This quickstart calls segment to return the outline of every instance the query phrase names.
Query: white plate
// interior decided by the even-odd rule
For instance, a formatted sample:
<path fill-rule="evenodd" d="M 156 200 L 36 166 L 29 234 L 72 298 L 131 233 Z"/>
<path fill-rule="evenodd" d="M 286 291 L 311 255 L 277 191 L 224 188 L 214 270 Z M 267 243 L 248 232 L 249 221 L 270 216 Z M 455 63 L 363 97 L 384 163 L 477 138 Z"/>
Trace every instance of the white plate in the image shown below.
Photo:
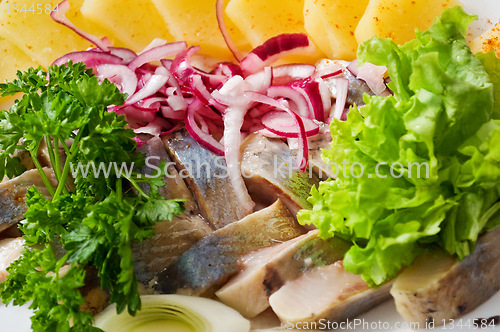
<path fill-rule="evenodd" d="M 412 331 L 396 311 L 394 302 L 391 300 L 360 316 L 356 322 L 365 325 L 359 325 L 355 330 L 353 325 L 347 326 L 341 329 L 349 329 L 359 331 L 370 331 L 372 332 L 392 330 L 399 331 Z M 477 14 L 480 19 L 472 24 L 469 31 L 469 39 L 477 36 L 500 20 L 500 0 L 461 0 L 467 12 Z M 31 313 L 27 307 L 16 307 L 12 306 L 6 307 L 0 303 L 0 331 L 5 332 L 31 332 L 30 327 L 31 323 L 30 319 Z M 447 325 L 434 330 L 458 331 L 471 329 L 467 325 L 471 326 L 473 320 L 477 318 L 488 318 L 493 316 L 500 315 L 500 291 L 488 301 L 470 313 L 454 321 L 454 326 Z M 500 330 L 500 325 L 495 328 L 488 328 L 485 330 Z M 477 332 L 483 329 L 475 329 Z"/>

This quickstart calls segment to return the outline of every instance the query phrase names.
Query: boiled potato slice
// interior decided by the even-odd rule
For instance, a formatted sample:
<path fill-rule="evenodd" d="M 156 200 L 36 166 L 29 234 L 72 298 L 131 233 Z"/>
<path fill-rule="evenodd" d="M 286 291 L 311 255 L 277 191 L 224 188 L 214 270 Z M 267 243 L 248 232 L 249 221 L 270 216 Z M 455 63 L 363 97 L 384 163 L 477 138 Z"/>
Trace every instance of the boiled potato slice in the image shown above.
<path fill-rule="evenodd" d="M 110 40 L 113 45 L 117 47 L 126 47 L 126 45 L 115 36 L 112 32 L 102 28 L 101 25 L 95 23 L 91 21 L 84 18 L 80 10 L 83 4 L 84 4 L 84 0 L 69 0 L 70 4 L 70 9 L 66 15 L 67 18 L 80 29 L 86 32 L 99 37 L 99 38 L 106 37 Z"/>
<path fill-rule="evenodd" d="M 332 52 L 332 47 L 331 49 L 330 43 L 323 18 L 322 12 L 323 10 L 322 6 L 319 6 L 317 0 L 304 0 L 304 26 L 307 32 L 311 38 L 320 49 L 329 57 Z"/>
<path fill-rule="evenodd" d="M 43 6 L 39 6 L 44 10 L 41 14 L 37 14 L 37 4 L 41 3 L 33 0 L 8 0 L 3 2 L 2 12 L 0 10 L 0 36 L 6 39 L 18 47 L 32 59 L 47 68 L 54 60 L 63 55 L 70 52 L 84 50 L 93 45 L 79 36 L 71 30 L 51 19 L 50 15 L 45 12 L 45 6 L 50 4 L 50 8 L 54 8 L 61 0 L 48 0 L 43 2 Z M 73 19 L 77 16 L 76 12 L 83 2 L 83 0 L 71 0 L 72 9 L 66 17 Z M 5 8 L 5 4 L 9 4 L 9 8 L 10 16 Z M 83 22 L 78 19 L 74 22 L 77 26 Z M 33 12 L 29 11 L 32 7 Z M 87 24 L 86 28 L 90 28 Z"/>
<path fill-rule="evenodd" d="M 123 42 L 127 47 L 137 52 L 143 50 L 154 38 L 160 38 L 172 42 L 173 38 L 156 8 L 150 0 L 85 0 L 81 8 L 81 12 L 84 18 L 91 21 L 100 26 L 106 31 L 110 32 Z"/>
<path fill-rule="evenodd" d="M 490 30 L 485 32 L 480 36 L 470 42 L 470 46 L 473 53 L 482 52 L 486 53 L 494 49 L 497 57 L 500 57 L 500 23 L 498 23 Z"/>
<path fill-rule="evenodd" d="M 428 29 L 434 22 L 435 18 L 439 16 L 444 9 L 457 5 L 461 5 L 458 0 L 370 0 L 369 4 L 355 31 L 356 38 L 359 44 L 375 35 L 382 38 L 391 38 L 398 44 L 403 44 L 415 38 L 415 28 L 423 31 Z"/>
<path fill-rule="evenodd" d="M 290 0 L 286 2 L 280 1 L 256 0 L 231 0 L 227 6 L 225 11 L 229 17 L 237 26 L 253 47 L 257 47 L 272 37 L 285 33 L 306 33 L 304 26 L 304 17 L 303 13 L 304 5 L 304 0 Z M 295 56 L 288 59 L 292 61 L 314 62 L 318 59 L 325 56 L 323 52 L 317 47 L 310 52 L 301 56 Z"/>
<path fill-rule="evenodd" d="M 10 81 L 14 80 L 16 78 L 16 74 L 18 70 L 24 71 L 31 67 L 36 67 L 39 65 L 16 46 L 10 42 L 5 39 L 0 38 L 0 50 L 1 54 L 0 61 L 0 82 L 3 83 L 7 80 Z"/>
<path fill-rule="evenodd" d="M 188 1 L 170 0 L 152 0 L 176 41 L 185 41 L 190 45 L 197 45 L 201 46 L 201 53 L 208 54 L 215 57 L 223 59 L 230 57 L 231 53 L 227 47 L 219 28 L 216 16 L 216 0 L 192 0 Z M 225 22 L 233 40 L 239 48 L 249 49 L 250 45 L 246 39 L 236 26 L 230 19 L 226 17 Z"/>
<path fill-rule="evenodd" d="M 304 13 L 305 28 L 311 37 L 321 50 L 331 59 L 354 60 L 356 57 L 356 53 L 358 45 L 354 33 L 359 21 L 363 15 L 367 7 L 369 0 L 359 0 L 355 1 L 349 0 L 305 0 Z"/>

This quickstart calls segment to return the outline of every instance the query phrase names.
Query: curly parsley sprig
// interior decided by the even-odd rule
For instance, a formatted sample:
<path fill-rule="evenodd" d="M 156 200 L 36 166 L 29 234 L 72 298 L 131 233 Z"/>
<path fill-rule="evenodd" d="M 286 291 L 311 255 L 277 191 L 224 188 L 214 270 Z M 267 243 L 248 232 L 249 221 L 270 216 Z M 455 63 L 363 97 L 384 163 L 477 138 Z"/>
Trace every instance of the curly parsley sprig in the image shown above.
<path fill-rule="evenodd" d="M 182 200 L 165 200 L 158 192 L 158 188 L 165 185 L 162 172 L 155 178 L 141 177 L 136 171 L 125 177 L 113 170 L 105 176 L 75 174 L 76 189 L 70 192 L 70 163 L 117 163 L 144 166 L 144 155 L 135 152 L 134 130 L 126 128 L 128 124 L 123 117 L 107 111 L 108 105 L 122 105 L 125 97 L 114 84 L 106 80 L 100 82 L 84 64 L 70 62 L 66 65 L 50 66 L 48 73 L 40 68 L 17 73 L 18 79 L 0 86 L 2 96 L 23 93 L 23 97 L 8 110 L 0 112 L 0 176 L 17 174 L 22 171 L 12 154 L 19 149 L 28 150 L 52 198 L 47 200 L 34 186 L 27 191 L 28 210 L 20 227 L 27 246 L 22 257 L 8 267 L 9 276 L 0 286 L 0 295 L 4 303 L 25 304 L 32 300 L 30 307 L 36 311 L 31 323 L 34 331 L 99 331 L 92 324 L 92 316 L 79 310 L 84 301 L 78 289 L 83 286 L 86 266 L 95 267 L 103 288 L 110 291 L 110 302 L 116 303 L 119 314 L 126 309 L 133 316 L 141 307 L 132 255 L 132 242 L 144 240 L 154 235 L 153 225 L 158 221 L 169 220 L 183 212 Z M 53 188 L 36 157 L 40 144 L 44 139 L 47 145 L 50 159 L 58 185 Z M 145 194 L 138 185 L 141 181 L 150 185 L 149 195 Z M 65 163 L 61 165 L 60 144 L 66 153 Z M 140 195 L 133 195 L 130 188 L 136 188 Z"/>

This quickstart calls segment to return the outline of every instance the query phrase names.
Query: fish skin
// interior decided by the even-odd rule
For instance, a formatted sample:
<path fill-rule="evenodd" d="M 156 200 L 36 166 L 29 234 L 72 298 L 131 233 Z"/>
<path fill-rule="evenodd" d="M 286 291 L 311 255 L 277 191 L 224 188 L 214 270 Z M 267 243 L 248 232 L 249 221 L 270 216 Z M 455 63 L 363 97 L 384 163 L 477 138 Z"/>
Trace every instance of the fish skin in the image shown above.
<path fill-rule="evenodd" d="M 393 281 L 388 282 L 375 289 L 370 288 L 359 275 L 352 274 L 344 270 L 341 260 L 333 264 L 321 266 L 307 271 L 299 278 L 287 283 L 270 297 L 269 301 L 272 308 L 283 324 L 313 323 L 322 321 L 339 322 L 353 318 L 390 298 L 390 290 Z"/>
<path fill-rule="evenodd" d="M 179 175 L 176 169 L 167 153 L 163 141 L 158 137 L 154 137 L 146 141 L 148 142 L 136 150 L 146 155 L 146 165 L 141 168 L 140 173 L 148 176 L 152 176 L 158 172 L 157 168 L 162 160 L 167 163 L 168 176 L 164 176 L 165 186 L 159 188 L 159 193 L 166 199 L 185 199 L 184 206 L 186 212 L 194 213 L 198 213 L 198 208 L 194 200 L 192 195 L 183 179 Z M 141 187 L 148 195 L 149 191 L 149 185 L 140 183 Z"/>
<path fill-rule="evenodd" d="M 332 264 L 343 259 L 345 254 L 353 244 L 338 237 L 334 237 L 326 240 L 319 237 L 319 230 L 312 230 L 303 239 L 283 252 L 279 258 L 270 262 L 267 266 L 268 271 L 265 282 L 269 284 L 268 280 L 275 278 L 279 278 L 285 282 L 291 281 L 301 276 L 305 271 L 322 266 Z M 278 288 L 268 289 L 268 293 L 272 295 Z"/>
<path fill-rule="evenodd" d="M 163 270 L 171 264 L 181 255 L 193 245 L 213 231 L 208 225 L 200 216 L 187 213 L 182 214 L 184 215 L 174 217 L 172 221 L 167 220 L 158 223 L 154 226 L 155 234 L 152 238 L 133 244 L 134 270 L 139 282 L 147 285 Z"/>
<path fill-rule="evenodd" d="M 159 274 L 155 288 L 159 293 L 174 293 L 186 295 L 205 296 L 210 296 L 232 276 L 239 270 L 240 266 L 239 258 L 250 251 L 265 247 L 291 239 L 304 233 L 303 229 L 298 225 L 290 213 L 281 202 L 277 201 L 267 208 L 253 213 L 242 219 L 214 232 L 199 241 L 183 254 L 172 264 Z"/>
<path fill-rule="evenodd" d="M 277 199 L 281 200 L 294 216 L 302 209 L 311 209 L 312 205 L 307 200 L 313 185 L 319 186 L 319 178 L 311 171 L 301 172 L 294 167 L 296 158 L 296 151 L 290 149 L 282 140 L 269 138 L 262 135 L 254 133 L 249 135 L 243 142 L 241 146 L 242 156 L 242 172 L 245 183 L 253 200 L 260 205 L 267 206 Z"/>
<path fill-rule="evenodd" d="M 436 250 L 418 257 L 411 266 L 398 276 L 391 290 L 391 294 L 394 298 L 397 310 L 407 322 L 418 322 L 421 326 L 425 326 L 426 322 L 434 321 L 436 326 L 443 324 L 443 322 L 460 317 L 476 308 L 500 290 L 500 225 L 480 237 L 473 252 L 459 262 L 452 256 L 441 250 Z M 419 275 L 418 284 L 410 281 L 415 279 L 415 275 Z M 432 266 L 431 271 L 427 266 Z"/>
<path fill-rule="evenodd" d="M 163 141 L 170 157 L 176 162 L 176 166 L 179 173 L 185 180 L 195 199 L 202 215 L 215 229 L 219 229 L 235 221 L 239 220 L 245 216 L 245 212 L 238 202 L 229 178 L 227 172 L 227 166 L 223 157 L 220 157 L 199 145 L 189 134 L 186 129 L 181 129 L 171 134 L 163 136 Z M 207 177 L 207 168 L 203 165 L 208 165 L 210 171 Z"/>
<path fill-rule="evenodd" d="M 287 282 L 297 279 L 306 271 L 317 267 L 331 264 L 342 259 L 352 245 L 351 243 L 337 237 L 326 240 L 319 238 L 319 230 L 313 230 L 304 235 L 274 246 L 266 248 L 247 254 L 241 258 L 242 264 L 242 270 L 219 290 L 215 293 L 223 302 L 240 312 L 244 317 L 251 318 L 261 313 L 269 307 L 269 297 Z"/>
<path fill-rule="evenodd" d="M 198 241 L 213 231 L 209 225 L 199 214 L 198 207 L 184 181 L 179 175 L 175 167 L 171 163 L 168 167 L 169 175 L 164 177 L 166 185 L 159 188 L 159 193 L 167 199 L 185 199 L 184 205 L 185 209 L 182 215 L 173 217 L 172 221 L 167 220 L 159 222 L 154 225 L 155 234 L 152 238 L 133 244 L 132 249 L 134 260 L 134 270 L 139 282 L 148 286 L 154 278 L 184 252 Z M 158 172 L 156 168 L 163 159 L 167 163 L 172 161 L 167 154 L 163 141 L 157 137 L 153 137 L 137 150 L 145 154 L 146 158 L 155 157 L 146 160 L 146 165 L 139 171 L 146 175 L 153 175 Z M 149 186 L 145 185 L 141 188 L 149 193 Z"/>
<path fill-rule="evenodd" d="M 369 95 L 374 95 L 374 94 L 366 83 L 362 80 L 356 78 L 349 70 L 345 69 L 344 72 L 344 77 L 349 80 L 349 86 L 348 90 L 347 103 L 351 105 L 363 106 L 365 104 L 363 100 L 363 96 L 365 93 Z"/>
<path fill-rule="evenodd" d="M 25 200 L 26 190 L 34 185 L 46 198 L 51 198 L 51 197 L 40 176 L 37 169 L 33 169 L 25 172 L 19 176 L 8 181 L 0 183 L 0 232 L 16 224 L 24 218 L 24 214 L 28 209 Z M 44 168 L 43 169 L 49 180 L 54 188 L 58 185 L 52 169 Z"/>

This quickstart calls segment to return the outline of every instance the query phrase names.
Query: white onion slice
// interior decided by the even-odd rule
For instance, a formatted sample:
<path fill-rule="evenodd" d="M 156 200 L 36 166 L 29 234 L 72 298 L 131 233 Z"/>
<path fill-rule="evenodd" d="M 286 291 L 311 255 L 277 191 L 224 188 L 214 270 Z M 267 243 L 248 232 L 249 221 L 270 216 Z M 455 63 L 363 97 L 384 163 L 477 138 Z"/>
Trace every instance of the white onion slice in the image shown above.
<path fill-rule="evenodd" d="M 303 95 L 299 93 L 294 89 L 289 86 L 272 86 L 268 88 L 267 93 L 268 96 L 273 98 L 282 97 L 287 98 L 294 102 L 298 109 L 298 114 L 305 118 L 314 118 L 314 117 L 307 101 Z"/>
<path fill-rule="evenodd" d="M 251 213 L 255 204 L 249 194 L 243 179 L 241 172 L 240 161 L 241 157 L 240 152 L 240 147 L 242 139 L 241 130 L 243 126 L 245 116 L 250 108 L 252 102 L 245 97 L 244 93 L 262 87 L 256 87 L 251 83 L 245 80 L 240 76 L 232 76 L 219 90 L 215 90 L 212 94 L 215 99 L 228 107 L 222 111 L 224 127 L 223 137 L 224 141 L 224 151 L 227 167 L 227 173 L 233 187 L 236 198 L 243 210 L 247 213 Z M 271 79 L 269 76 L 268 82 L 270 85 Z"/>
<path fill-rule="evenodd" d="M 273 76 L 272 83 L 273 86 L 279 85 L 283 85 L 312 76 L 315 72 L 316 69 L 315 66 L 306 64 L 286 64 L 288 65 L 283 65 L 272 68 L 272 72 Z"/>
<path fill-rule="evenodd" d="M 252 91 L 253 91 L 265 94 L 266 90 L 271 86 L 272 80 L 272 68 L 270 67 L 265 67 L 264 70 L 251 75 L 245 78 L 245 81 L 251 84 L 253 87 Z"/>
<path fill-rule="evenodd" d="M 224 154 L 224 146 L 210 135 L 205 133 L 199 128 L 195 120 L 195 114 L 201 109 L 206 108 L 200 100 L 196 99 L 189 106 L 187 111 L 187 115 L 185 121 L 186 128 L 189 133 L 200 145 L 213 152 L 221 156 L 225 155 Z"/>
<path fill-rule="evenodd" d="M 369 87 L 376 95 L 381 96 L 384 92 L 386 90 L 386 86 L 384 80 L 384 75 L 387 70 L 387 66 L 377 66 L 371 63 L 365 62 L 362 67 L 358 67 L 358 71 L 357 78 L 365 81 Z"/>
<path fill-rule="evenodd" d="M 336 81 L 337 96 L 335 106 L 333 110 L 333 114 L 330 115 L 334 117 L 340 120 L 341 120 L 347 100 L 348 91 L 349 83 L 348 79 L 344 78 L 337 78 Z"/>
<path fill-rule="evenodd" d="M 291 116 L 287 112 L 277 111 L 272 111 L 265 114 L 261 119 L 262 123 L 266 129 L 273 133 L 282 137 L 289 138 L 299 138 L 300 131 L 296 123 L 295 118 Z M 319 125 L 310 119 L 304 118 L 302 120 L 304 124 L 305 132 L 306 136 L 310 137 L 318 134 L 319 130 Z"/>
<path fill-rule="evenodd" d="M 167 41 L 163 39 L 159 38 L 154 38 L 143 50 L 138 53 L 138 55 L 140 55 L 156 47 L 157 47 L 168 44 L 167 43 Z"/>
<path fill-rule="evenodd" d="M 188 106 L 188 104 L 187 102 L 182 95 L 172 95 L 167 98 L 167 101 L 170 107 L 175 111 L 183 111 L 187 110 Z"/>
<path fill-rule="evenodd" d="M 323 105 L 324 116 L 323 120 L 327 118 L 329 115 L 330 110 L 332 105 L 332 99 L 329 88 L 328 87 L 324 80 L 320 78 L 315 79 L 318 81 L 319 85 L 318 87 Z"/>
<path fill-rule="evenodd" d="M 128 98 L 125 102 L 126 105 L 130 105 L 135 103 L 152 95 L 159 91 L 161 87 L 162 87 L 168 82 L 168 77 L 163 75 L 156 75 L 156 74 L 151 76 L 151 77 L 146 83 L 143 88 L 138 91 L 133 95 Z"/>
<path fill-rule="evenodd" d="M 308 142 L 306 137 L 304 124 L 300 116 L 299 116 L 290 110 L 274 99 L 264 95 L 254 92 L 246 92 L 245 95 L 251 100 L 260 103 L 267 104 L 276 108 L 284 111 L 288 113 L 295 118 L 296 124 L 299 129 L 299 136 L 300 148 L 297 155 L 297 166 L 301 171 L 305 171 L 307 167 L 308 147 Z"/>
<path fill-rule="evenodd" d="M 223 135 L 224 141 L 224 153 L 226 161 L 228 174 L 238 202 L 246 213 L 245 214 L 251 213 L 255 204 L 249 194 L 241 173 L 240 162 L 241 160 L 240 147 L 242 139 L 241 136 L 241 129 L 243 125 L 245 115 L 249 108 L 249 101 L 244 105 L 237 105 L 228 107 L 223 115 L 224 127 L 224 131 Z M 242 98 L 241 96 L 236 98 Z"/>
<path fill-rule="evenodd" d="M 184 42 L 174 42 L 176 43 L 171 43 L 164 45 L 155 47 L 143 53 L 135 58 L 128 66 L 133 72 L 138 68 L 147 63 L 160 60 L 169 56 L 175 55 L 184 51 L 187 49 L 187 44 Z"/>
<path fill-rule="evenodd" d="M 104 64 L 96 67 L 97 75 L 98 76 L 103 79 L 106 78 L 110 81 L 117 84 L 121 91 L 128 94 L 128 96 L 132 96 L 135 92 L 137 87 L 138 82 L 136 74 L 127 67 L 128 66 L 113 64 Z"/>

